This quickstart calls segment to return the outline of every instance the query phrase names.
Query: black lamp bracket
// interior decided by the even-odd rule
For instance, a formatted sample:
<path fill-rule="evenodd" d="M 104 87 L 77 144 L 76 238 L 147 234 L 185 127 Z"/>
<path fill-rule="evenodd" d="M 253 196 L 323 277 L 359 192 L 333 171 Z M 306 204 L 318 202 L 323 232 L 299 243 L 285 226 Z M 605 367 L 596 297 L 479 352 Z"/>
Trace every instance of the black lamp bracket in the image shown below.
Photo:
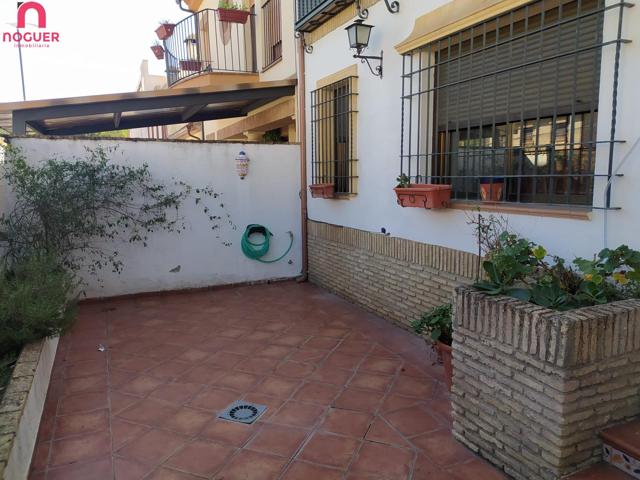
<path fill-rule="evenodd" d="M 384 0 L 387 8 L 390 13 L 394 14 L 400 12 L 400 5 L 398 0 Z M 365 7 L 364 10 L 361 6 L 360 0 L 356 0 L 356 7 L 358 16 L 365 21 L 369 15 L 369 11 Z"/>
<path fill-rule="evenodd" d="M 306 38 L 304 32 L 296 31 L 295 33 L 295 37 L 301 39 L 302 41 L 303 46 L 304 50 L 307 54 L 312 54 L 314 49 L 313 45 L 308 45 L 306 41 Z"/>
<path fill-rule="evenodd" d="M 361 60 L 361 63 L 366 63 L 370 70 L 373 75 L 378 77 L 383 78 L 383 52 L 382 50 L 380 56 L 369 56 L 361 55 L 360 51 L 352 57 L 356 58 Z M 373 68 L 369 60 L 377 60 L 381 63 Z"/>

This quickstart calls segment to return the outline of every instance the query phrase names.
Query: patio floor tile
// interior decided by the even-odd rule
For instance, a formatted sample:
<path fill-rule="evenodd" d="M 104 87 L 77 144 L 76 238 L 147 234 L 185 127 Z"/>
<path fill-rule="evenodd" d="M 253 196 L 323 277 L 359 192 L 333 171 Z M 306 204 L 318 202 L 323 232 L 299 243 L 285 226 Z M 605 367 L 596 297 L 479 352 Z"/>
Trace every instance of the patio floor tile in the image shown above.
<path fill-rule="evenodd" d="M 243 450 L 236 456 L 231 461 L 220 473 L 218 477 L 225 480 L 275 480 L 283 469 L 287 462 L 284 458 L 257 452 Z"/>
<path fill-rule="evenodd" d="M 348 467 L 357 449 L 360 445 L 360 441 L 352 438 L 348 438 L 329 434 L 316 433 L 305 446 L 299 456 L 300 459 L 309 461 L 313 463 L 325 465 L 343 469 Z"/>
<path fill-rule="evenodd" d="M 170 456 L 176 451 L 185 443 L 186 437 L 176 434 L 160 430 L 153 429 L 133 440 L 117 451 L 117 454 L 126 458 L 157 464 Z"/>
<path fill-rule="evenodd" d="M 250 442 L 247 447 L 249 449 L 281 456 L 288 458 L 294 455 L 302 443 L 309 433 L 309 430 L 304 429 L 266 424 L 260 431 Z"/>
<path fill-rule="evenodd" d="M 366 442 L 360 450 L 356 459 L 352 467 L 352 471 L 358 473 L 367 473 L 389 478 L 408 478 L 414 454 L 408 450 L 381 444 Z M 476 480 L 482 479 L 486 480 L 482 477 L 477 477 Z"/>
<path fill-rule="evenodd" d="M 30 480 L 268 480 L 393 480 L 406 479 L 413 470 L 412 480 L 497 480 L 505 477 L 487 463 L 478 459 L 452 438 L 449 396 L 442 382 L 442 367 L 432 365 L 429 348 L 415 337 L 312 285 L 289 283 L 87 303 L 80 306 L 78 319 L 68 334 L 61 338 L 39 432 Z M 264 405 L 268 408 L 252 426 L 216 419 L 217 413 L 239 399 Z M 99 342 L 107 346 L 107 352 L 96 352 Z"/>
<path fill-rule="evenodd" d="M 340 470 L 311 464 L 303 462 L 297 461 L 290 466 L 283 478 L 283 480 L 310 480 L 314 479 L 333 480 L 342 480 L 343 476 L 343 472 Z"/>
<path fill-rule="evenodd" d="M 224 465 L 227 458 L 234 452 L 234 448 L 200 440 L 198 440 L 187 445 L 182 449 L 171 457 L 166 463 L 167 466 L 196 475 L 209 476 L 213 474 L 217 471 Z"/>

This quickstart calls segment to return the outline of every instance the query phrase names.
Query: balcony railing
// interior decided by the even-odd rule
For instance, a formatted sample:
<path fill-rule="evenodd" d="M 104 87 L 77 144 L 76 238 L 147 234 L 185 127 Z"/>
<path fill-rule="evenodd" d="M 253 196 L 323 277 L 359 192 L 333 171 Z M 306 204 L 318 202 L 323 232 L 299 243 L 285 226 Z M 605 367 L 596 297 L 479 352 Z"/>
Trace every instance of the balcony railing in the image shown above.
<path fill-rule="evenodd" d="M 257 69 L 255 34 L 255 14 L 249 14 L 246 23 L 238 23 L 220 20 L 219 10 L 205 9 L 186 18 L 176 25 L 173 35 L 164 41 L 168 85 L 170 86 L 183 79 L 204 73 L 223 72 L 256 73 Z"/>
<path fill-rule="evenodd" d="M 354 2 L 354 0 L 297 0 L 296 30 L 304 32 L 310 32 Z"/>

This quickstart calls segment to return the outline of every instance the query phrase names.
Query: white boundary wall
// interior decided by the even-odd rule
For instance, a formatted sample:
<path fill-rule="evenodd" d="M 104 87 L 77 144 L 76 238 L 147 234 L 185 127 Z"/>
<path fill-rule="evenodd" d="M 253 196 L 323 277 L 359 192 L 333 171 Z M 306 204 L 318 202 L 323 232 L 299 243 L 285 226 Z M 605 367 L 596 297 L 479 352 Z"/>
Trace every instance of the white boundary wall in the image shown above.
<path fill-rule="evenodd" d="M 173 178 L 184 181 L 194 187 L 210 185 L 222 195 L 221 200 L 238 230 L 234 230 L 222 221 L 219 233 L 211 230 L 211 224 L 202 212 L 202 204 L 196 207 L 193 197 L 185 200 L 182 213 L 187 222 L 187 231 L 180 234 L 156 233 L 149 238 L 148 247 L 123 242 L 117 245 L 125 269 L 120 275 L 111 273 L 108 267 L 101 272 L 102 286 L 93 277 L 85 274 L 88 297 L 101 297 L 155 291 L 192 288 L 295 277 L 301 273 L 301 255 L 299 181 L 299 145 L 276 145 L 115 140 L 15 138 L 10 143 L 23 149 L 30 161 L 39 162 L 53 157 L 66 158 L 85 156 L 85 148 L 118 146 L 118 151 L 110 157 L 116 162 L 131 165 L 148 164 L 154 180 L 173 187 Z M 278 263 L 266 265 L 246 258 L 240 249 L 240 240 L 247 224 L 260 223 L 272 231 L 271 250 L 266 259 L 275 258 L 283 253 L 289 245 L 288 231 L 294 232 L 294 244 L 290 253 Z M 249 175 L 242 181 L 236 172 L 235 157 L 242 149 L 250 158 Z M 8 192 L 4 188 L 2 205 L 8 205 L 11 200 Z M 206 198 L 202 201 L 215 205 L 214 200 Z M 232 246 L 224 246 L 222 242 L 233 242 Z M 180 266 L 179 272 L 169 272 Z"/>
<path fill-rule="evenodd" d="M 401 124 L 402 58 L 393 48 L 411 33 L 416 18 L 447 3 L 443 0 L 401 0 L 400 14 L 390 14 L 382 0 L 369 9 L 368 24 L 375 25 L 366 54 L 377 55 L 384 50 L 384 76 L 382 80 L 371 75 L 366 65 L 358 63 L 358 195 L 348 201 L 309 199 L 309 219 L 375 232 L 384 227 L 394 236 L 471 252 L 477 251 L 473 230 L 467 223 L 471 212 L 458 210 L 425 211 L 420 209 L 398 207 L 393 190 L 399 171 Z M 551 253 L 561 255 L 570 260 L 577 256 L 589 256 L 603 248 L 604 212 L 594 209 L 591 220 L 577 220 L 519 215 L 506 215 L 513 230 L 545 246 Z M 640 8 L 624 8 L 623 37 L 633 42 L 622 46 L 619 85 L 617 138 L 627 142 L 615 146 L 614 171 L 640 133 L 636 116 L 640 103 L 640 91 L 637 87 L 640 61 Z M 614 179 L 611 205 L 623 208 L 608 213 L 608 247 L 615 247 L 624 243 L 640 250 L 640 197 L 637 190 L 640 180 L 640 144 L 620 171 L 625 177 Z M 344 28 L 338 28 L 313 44 L 313 54 L 305 55 L 306 63 L 308 116 L 311 103 L 309 91 L 315 90 L 317 81 L 357 62 L 352 56 Z M 603 54 L 599 109 L 598 140 L 608 140 L 610 124 L 614 45 L 604 47 Z M 605 41 L 616 38 L 618 8 L 607 12 L 604 35 Z M 606 144 L 597 151 L 596 173 L 606 173 L 608 161 Z M 603 206 L 603 190 L 607 179 L 597 178 L 594 205 Z M 311 184 L 311 129 L 307 128 L 309 180 Z"/>

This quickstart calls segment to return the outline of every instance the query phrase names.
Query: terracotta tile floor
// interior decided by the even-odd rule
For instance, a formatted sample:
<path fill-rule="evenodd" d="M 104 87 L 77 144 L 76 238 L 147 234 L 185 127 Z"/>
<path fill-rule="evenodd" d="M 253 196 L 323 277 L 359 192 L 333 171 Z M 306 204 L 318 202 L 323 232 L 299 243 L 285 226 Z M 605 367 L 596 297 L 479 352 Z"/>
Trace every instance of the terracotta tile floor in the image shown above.
<path fill-rule="evenodd" d="M 422 340 L 310 284 L 281 283 L 269 285 L 84 304 L 74 329 L 61 340 L 33 461 L 32 479 L 98 480 L 115 479 L 322 480 L 342 479 L 489 480 L 506 478 L 452 439 L 449 402 L 440 367 L 433 367 L 429 351 Z M 216 412 L 239 398 L 269 406 L 257 423 L 249 426 L 216 419 Z M 97 350 L 99 343 L 107 347 L 105 353 Z"/>

